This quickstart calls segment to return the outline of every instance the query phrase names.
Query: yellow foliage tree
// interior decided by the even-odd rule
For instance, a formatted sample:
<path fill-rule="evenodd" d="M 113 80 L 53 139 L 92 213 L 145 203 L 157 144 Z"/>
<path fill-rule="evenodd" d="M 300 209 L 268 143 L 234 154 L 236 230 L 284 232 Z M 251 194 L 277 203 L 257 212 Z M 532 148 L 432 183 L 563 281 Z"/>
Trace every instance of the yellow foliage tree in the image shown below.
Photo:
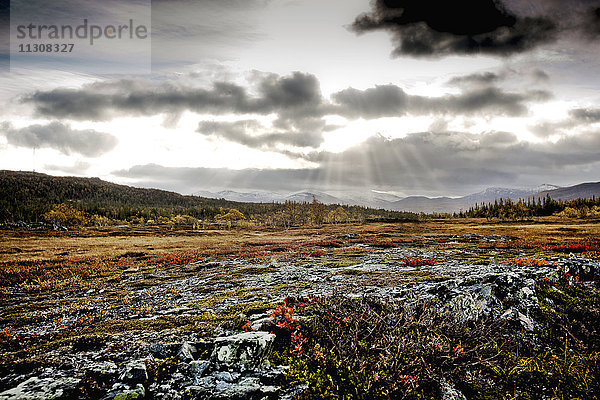
<path fill-rule="evenodd" d="M 64 203 L 54 205 L 53 209 L 44 215 L 44 220 L 55 225 L 64 226 L 82 226 L 90 224 L 91 220 L 86 214 Z"/>
<path fill-rule="evenodd" d="M 336 223 L 334 224 L 345 222 L 349 219 L 348 215 L 344 209 L 340 206 L 337 207 L 337 208 L 329 213 L 328 218 L 331 223 Z"/>

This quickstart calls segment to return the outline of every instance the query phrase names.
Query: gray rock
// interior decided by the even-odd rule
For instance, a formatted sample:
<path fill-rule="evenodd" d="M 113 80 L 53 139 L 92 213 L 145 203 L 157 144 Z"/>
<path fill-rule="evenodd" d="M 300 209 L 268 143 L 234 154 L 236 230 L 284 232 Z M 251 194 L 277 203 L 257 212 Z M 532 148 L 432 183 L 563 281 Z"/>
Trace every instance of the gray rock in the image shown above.
<path fill-rule="evenodd" d="M 265 367 L 267 358 L 271 351 L 275 337 L 275 335 L 265 332 L 247 332 L 231 336 L 220 337 L 215 340 L 215 346 L 211 358 L 217 369 L 236 369 L 242 371 L 258 369 Z"/>
<path fill-rule="evenodd" d="M 99 379 L 110 379 L 116 377 L 118 373 L 118 368 L 115 363 L 106 361 L 106 362 L 91 363 L 91 364 L 85 367 L 85 371 L 86 375 Z"/>
<path fill-rule="evenodd" d="M 276 325 L 273 317 L 265 317 L 267 318 L 262 318 L 255 321 L 251 323 L 251 329 L 254 331 L 264 331 L 269 332 L 273 331 L 276 327 Z"/>
<path fill-rule="evenodd" d="M 205 376 L 207 377 L 197 378 L 194 380 L 194 384 L 205 388 L 214 387 L 216 384 L 216 379 L 212 376 Z"/>
<path fill-rule="evenodd" d="M 523 314 L 517 310 L 511 308 L 506 311 L 500 318 L 502 319 L 514 321 L 520 323 L 523 328 L 528 331 L 532 331 L 534 328 L 534 323 L 532 319 Z"/>
<path fill-rule="evenodd" d="M 68 377 L 53 379 L 55 378 L 45 378 L 41 379 L 37 377 L 33 377 L 20 384 L 16 387 L 0 393 L 0 400 L 41 400 L 70 399 L 76 396 L 76 391 L 80 380 Z"/>
<path fill-rule="evenodd" d="M 135 360 L 128 363 L 123 370 L 120 376 L 120 380 L 125 382 L 132 383 L 141 383 L 147 380 L 148 378 L 145 361 L 143 359 L 139 360 Z"/>
<path fill-rule="evenodd" d="M 175 356 L 181 345 L 180 343 L 160 343 L 148 346 L 147 349 L 151 355 L 156 358 L 163 359 L 170 357 Z"/>
<path fill-rule="evenodd" d="M 261 386 L 258 378 L 244 378 L 237 384 L 231 384 L 223 382 L 218 382 L 216 390 L 220 393 L 213 398 L 218 399 L 244 400 L 257 397 L 262 399 L 263 389 L 266 388 Z M 271 386 L 267 388 L 271 391 Z"/>
<path fill-rule="evenodd" d="M 270 385 L 275 386 L 283 384 L 286 372 L 289 370 L 289 366 L 276 366 L 263 371 L 260 371 L 256 373 L 262 383 L 266 385 Z"/>
<path fill-rule="evenodd" d="M 230 383 L 234 381 L 234 378 L 233 378 L 231 373 L 227 371 L 222 371 L 214 374 L 216 380 L 219 381 L 229 382 Z"/>
<path fill-rule="evenodd" d="M 102 400 L 135 400 L 144 399 L 146 394 L 145 389 L 143 385 L 138 383 L 135 388 L 125 384 L 118 383 L 113 386 L 111 392 Z"/>
<path fill-rule="evenodd" d="M 465 396 L 458 390 L 454 386 L 444 379 L 440 383 L 440 388 L 442 396 L 441 400 L 467 400 Z"/>
<path fill-rule="evenodd" d="M 221 392 L 231 388 L 233 386 L 231 383 L 223 381 L 217 381 L 215 388 L 216 391 Z"/>
<path fill-rule="evenodd" d="M 195 378 L 198 377 L 198 378 L 203 376 L 210 366 L 210 362 L 205 360 L 201 360 L 203 361 L 193 361 L 189 363 L 189 368 L 191 376 Z"/>
<path fill-rule="evenodd" d="M 184 342 L 181 346 L 177 354 L 177 356 L 181 358 L 184 361 L 191 362 L 189 361 L 194 361 L 196 357 L 198 352 L 196 348 L 192 343 L 188 342 Z"/>

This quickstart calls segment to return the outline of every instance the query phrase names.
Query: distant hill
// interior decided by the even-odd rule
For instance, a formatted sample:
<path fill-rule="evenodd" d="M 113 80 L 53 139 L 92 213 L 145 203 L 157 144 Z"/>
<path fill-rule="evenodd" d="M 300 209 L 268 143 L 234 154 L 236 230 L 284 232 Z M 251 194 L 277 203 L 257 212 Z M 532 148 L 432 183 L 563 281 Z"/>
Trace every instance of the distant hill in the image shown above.
<path fill-rule="evenodd" d="M 285 210 L 285 204 L 269 202 L 260 203 L 260 197 L 253 194 L 240 194 L 236 192 L 222 192 L 213 198 L 185 195 L 157 189 L 139 188 L 107 182 L 96 178 L 68 177 L 58 177 L 40 173 L 0 170 L 0 223 L 23 221 L 31 222 L 42 221 L 44 214 L 51 210 L 55 204 L 67 203 L 85 213 L 106 217 L 115 220 L 130 220 L 140 218 L 156 220 L 160 217 L 171 217 L 181 213 L 200 219 L 212 219 L 220 213 L 222 209 L 236 208 L 246 216 L 253 216 L 264 221 L 268 218 L 279 215 Z M 347 206 L 346 210 L 356 219 L 367 220 L 386 220 L 415 218 L 415 216 L 393 211 L 353 206 Z M 309 192 L 299 192 L 284 197 L 283 200 L 291 200 L 301 203 L 312 201 L 313 194 Z M 321 194 L 317 197 L 325 205 L 325 213 L 334 210 L 337 206 L 335 197 Z M 246 201 L 238 202 L 224 199 L 225 195 Z"/>
<path fill-rule="evenodd" d="M 170 210 L 193 211 L 200 216 L 211 216 L 219 213 L 219 207 L 237 207 L 238 203 L 227 201 L 188 196 L 162 190 L 139 188 L 107 182 L 96 178 L 66 177 L 59 177 L 38 173 L 0 170 L 0 222 L 8 222 L 21 220 L 38 221 L 54 204 L 65 203 L 72 203 L 77 205 L 85 211 L 90 213 L 109 214 L 108 216 L 117 219 L 123 219 L 137 212 L 141 209 L 154 209 L 156 215 L 160 215 L 161 211 Z"/>
<path fill-rule="evenodd" d="M 539 198 L 548 195 L 557 200 L 569 200 L 579 198 L 585 198 L 600 197 L 600 183 L 586 183 L 563 188 L 555 185 L 544 184 L 531 188 L 513 188 L 491 187 L 479 192 L 456 198 L 446 197 L 439 197 L 433 198 L 422 196 L 411 196 L 403 198 L 388 193 L 371 191 L 339 193 L 334 196 L 320 191 L 308 191 L 286 194 L 256 191 L 250 192 L 239 192 L 231 190 L 221 191 L 216 193 L 206 192 L 197 192 L 205 197 L 218 198 L 236 201 L 264 203 L 282 203 L 288 200 L 311 202 L 313 196 L 323 204 L 345 204 L 399 211 L 418 213 L 449 213 L 465 211 L 477 204 L 492 203 L 496 200 L 505 199 L 516 200 L 531 197 Z"/>
<path fill-rule="evenodd" d="M 420 196 L 411 196 L 394 202 L 391 206 L 393 210 L 403 210 L 413 212 L 425 212 L 450 213 L 468 209 L 476 204 L 489 203 L 501 199 L 507 200 L 508 199 L 514 200 L 534 195 L 538 197 L 540 192 L 560 188 L 554 185 L 544 184 L 537 187 L 528 189 L 503 188 L 495 187 L 488 188 L 483 191 L 476 193 L 456 198 L 443 197 L 431 198 Z"/>
<path fill-rule="evenodd" d="M 286 194 L 271 192 L 258 191 L 246 192 L 239 192 L 231 190 L 224 190 L 219 192 L 199 191 L 193 194 L 214 199 L 223 199 L 241 202 L 264 203 L 284 203 L 285 201 L 306 202 L 312 202 L 313 197 L 325 204 L 342 204 L 346 203 L 341 199 L 323 192 L 315 191 L 304 191 Z"/>
<path fill-rule="evenodd" d="M 594 197 L 596 198 L 600 198 L 600 182 L 593 183 L 584 183 L 568 187 L 564 187 L 552 190 L 543 191 L 536 194 L 535 197 L 544 197 L 547 195 L 556 200 L 572 200 L 580 198 L 590 199 Z"/>

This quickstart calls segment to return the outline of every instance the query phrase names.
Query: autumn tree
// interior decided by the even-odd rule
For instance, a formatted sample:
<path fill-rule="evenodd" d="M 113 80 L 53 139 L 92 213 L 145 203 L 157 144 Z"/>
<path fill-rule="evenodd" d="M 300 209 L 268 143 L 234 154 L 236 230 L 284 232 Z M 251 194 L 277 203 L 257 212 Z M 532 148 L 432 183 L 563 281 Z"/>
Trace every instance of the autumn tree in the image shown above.
<path fill-rule="evenodd" d="M 329 221 L 336 224 L 340 223 L 345 222 L 348 220 L 348 215 L 343 208 L 344 207 L 338 206 L 336 209 L 331 211 L 328 216 Z"/>
<path fill-rule="evenodd" d="M 245 220 L 246 218 L 243 213 L 236 209 L 231 209 L 226 212 L 221 208 L 221 213 L 216 216 L 216 219 L 219 220 L 226 221 L 227 223 L 228 228 L 230 228 L 231 227 L 233 222 L 236 222 L 241 220 Z"/>
<path fill-rule="evenodd" d="M 325 220 L 326 212 L 325 205 L 317 200 L 314 195 L 312 202 L 310 206 L 310 217 L 312 221 L 315 225 L 321 226 Z"/>
<path fill-rule="evenodd" d="M 44 220 L 54 225 L 61 226 L 79 226 L 88 225 L 91 221 L 89 217 L 82 212 L 65 203 L 61 203 L 54 206 L 52 210 L 44 214 Z"/>

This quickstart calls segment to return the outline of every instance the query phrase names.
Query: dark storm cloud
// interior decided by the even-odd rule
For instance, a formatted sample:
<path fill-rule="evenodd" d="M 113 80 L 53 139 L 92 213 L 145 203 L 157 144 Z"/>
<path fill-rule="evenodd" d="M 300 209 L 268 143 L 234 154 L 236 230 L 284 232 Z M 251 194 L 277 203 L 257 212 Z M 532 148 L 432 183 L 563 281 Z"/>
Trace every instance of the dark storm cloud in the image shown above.
<path fill-rule="evenodd" d="M 322 101 L 318 80 L 313 75 L 296 72 L 289 76 L 268 75 L 259 82 L 256 95 L 250 94 L 247 88 L 233 83 L 216 81 L 210 89 L 188 87 L 190 85 L 170 83 L 156 83 L 145 81 L 128 79 L 90 84 L 80 89 L 56 89 L 44 92 L 37 92 L 23 98 L 24 102 L 33 104 L 38 115 L 81 120 L 105 120 L 121 115 L 153 115 L 163 113 L 171 113 L 176 114 L 186 110 L 202 113 L 222 114 L 227 113 L 255 113 L 259 114 L 282 113 L 290 116 L 312 113 Z"/>
<path fill-rule="evenodd" d="M 9 61 L 10 49 L 10 4 L 9 0 L 0 0 L 0 72 L 8 71 L 10 65 Z"/>
<path fill-rule="evenodd" d="M 569 112 L 569 115 L 576 120 L 581 122 L 588 123 L 596 123 L 600 122 L 600 109 L 574 109 Z"/>
<path fill-rule="evenodd" d="M 306 132 L 271 132 L 256 120 L 245 120 L 232 122 L 206 121 L 200 122 L 198 128 L 198 132 L 204 135 L 224 139 L 244 145 L 251 148 L 276 149 L 278 144 L 300 147 L 308 147 L 317 148 L 322 143 L 323 139 L 320 131 Z M 264 132 L 268 132 L 257 135 L 252 134 L 251 132 Z"/>
<path fill-rule="evenodd" d="M 438 97 L 429 97 L 408 95 L 400 88 L 394 85 L 383 85 L 361 91 L 353 88 L 346 89 L 331 96 L 338 106 L 334 111 L 341 115 L 356 118 L 360 117 L 369 118 L 400 116 L 407 114 L 423 115 L 432 114 L 461 114 L 470 115 L 475 114 L 521 116 L 526 114 L 528 110 L 526 103 L 532 101 L 536 102 L 549 100 L 552 96 L 550 92 L 542 91 L 530 91 L 523 94 L 505 92 L 495 87 L 488 87 L 464 92 L 458 95 L 449 95 Z"/>
<path fill-rule="evenodd" d="M 591 39 L 597 39 L 600 35 L 600 4 L 597 2 L 592 2 L 597 4 L 594 6 L 591 5 L 587 7 L 586 13 L 584 15 L 582 26 L 584 29 L 584 33 Z"/>
<path fill-rule="evenodd" d="M 518 183 L 538 184 L 549 179 L 560 180 L 582 177 L 582 166 L 592 174 L 598 172 L 600 136 L 597 132 L 589 132 L 578 135 L 564 137 L 555 142 L 531 143 L 518 140 L 516 135 L 506 132 L 488 132 L 481 135 L 461 132 L 425 132 L 410 134 L 403 138 L 391 139 L 375 136 L 340 153 L 320 152 L 312 154 L 309 159 L 319 165 L 313 169 L 235 170 L 203 168 L 169 168 L 153 164 L 136 166 L 126 170 L 114 171 L 115 175 L 139 180 L 147 183 L 186 192 L 208 187 L 226 187 L 238 189 L 298 190 L 309 186 L 316 189 L 356 189 L 373 188 L 401 190 L 430 190 L 433 186 L 442 193 L 450 191 L 466 193 L 474 188 L 499 184 L 514 185 Z"/>
<path fill-rule="evenodd" d="M 480 53 L 503 56 L 507 56 L 531 49 L 541 44 L 555 40 L 558 32 L 558 23 L 547 16 L 519 16 L 508 10 L 500 1 L 488 0 L 465 0 L 447 1 L 425 0 L 374 0 L 371 12 L 357 17 L 352 26 L 356 32 L 361 33 L 376 30 L 384 30 L 391 33 L 395 45 L 394 56 L 407 55 L 419 57 L 443 56 L 455 54 L 464 55 Z"/>
<path fill-rule="evenodd" d="M 81 120 L 106 120 L 119 116 L 148 116 L 163 113 L 177 117 L 186 110 L 200 113 L 225 114 L 276 114 L 275 127 L 285 130 L 306 131 L 323 128 L 322 116 L 329 114 L 349 117 L 375 118 L 401 116 L 407 114 L 423 115 L 434 114 L 482 114 L 518 116 L 527 114 L 527 102 L 538 102 L 548 100 L 552 94 L 544 91 L 530 91 L 522 93 L 510 93 L 495 87 L 478 87 L 464 91 L 460 94 L 432 97 L 409 95 L 396 85 L 382 85 L 364 90 L 349 88 L 332 94 L 333 103 L 326 102 L 322 97 L 318 80 L 314 75 L 296 72 L 288 76 L 263 75 L 255 79 L 255 85 L 248 87 L 228 82 L 217 82 L 209 89 L 192 87 L 188 84 L 168 82 L 158 83 L 129 79 L 101 82 L 87 85 L 79 89 L 66 89 L 60 88 L 43 92 L 36 92 L 23 98 L 23 102 L 33 104 L 35 113 L 43 117 L 62 118 Z M 493 75 L 463 77 L 464 80 L 495 80 Z"/>
<path fill-rule="evenodd" d="M 449 85 L 461 86 L 466 84 L 489 85 L 493 84 L 504 78 L 503 76 L 497 73 L 489 72 L 479 73 L 456 77 L 448 81 Z"/>
<path fill-rule="evenodd" d="M 4 136 L 9 144 L 20 147 L 33 148 L 51 148 L 68 155 L 72 153 L 78 153 L 85 156 L 92 157 L 97 157 L 111 150 L 116 146 L 118 142 L 116 138 L 109 134 L 92 130 L 74 130 L 70 126 L 57 122 L 52 122 L 46 125 L 35 124 L 21 128 L 16 128 L 7 122 L 0 123 L 0 135 Z"/>

